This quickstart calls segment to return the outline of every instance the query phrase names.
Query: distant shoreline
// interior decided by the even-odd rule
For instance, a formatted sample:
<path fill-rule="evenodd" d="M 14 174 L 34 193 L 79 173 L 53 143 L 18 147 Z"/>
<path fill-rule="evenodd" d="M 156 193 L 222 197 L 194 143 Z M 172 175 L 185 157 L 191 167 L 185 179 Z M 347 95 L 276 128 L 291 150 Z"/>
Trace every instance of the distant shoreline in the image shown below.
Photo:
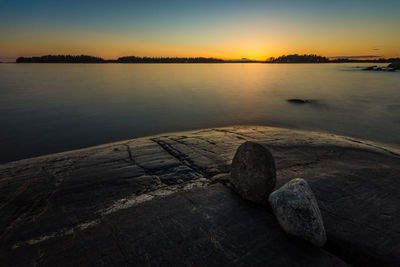
<path fill-rule="evenodd" d="M 357 63 L 365 63 L 384 64 L 388 64 L 393 62 L 391 61 L 354 61 L 338 62 L 334 61 L 330 62 L 277 62 L 255 61 L 250 62 L 230 61 L 226 61 L 224 62 L 132 62 L 128 63 L 112 62 L 0 62 L 0 64 L 219 64 L 240 63 L 244 63 L 249 64 L 253 63 L 264 64 L 336 64 Z"/>
<path fill-rule="evenodd" d="M 315 55 L 299 55 L 295 54 L 293 55 L 286 55 L 276 58 L 271 58 L 264 61 L 247 59 L 247 58 L 228 60 L 215 58 L 197 57 L 137 57 L 135 56 L 121 57 L 117 59 L 106 60 L 99 57 L 84 55 L 75 56 L 71 55 L 47 55 L 39 57 L 20 57 L 16 59 L 15 63 L 94 63 L 109 63 L 130 64 L 134 63 L 139 64 L 165 64 L 180 63 L 184 64 L 191 63 L 259 63 L 280 64 L 303 63 L 383 63 L 400 62 L 400 58 L 392 58 L 386 59 L 386 58 L 362 60 L 358 59 L 342 58 L 333 60 L 326 57 Z"/>
<path fill-rule="evenodd" d="M 173 62 L 169 63 L 165 62 L 136 63 L 130 63 L 108 62 L 101 62 L 103 63 L 95 62 L 22 62 L 0 62 L 0 64 L 23 64 L 21 65 L 28 64 L 70 64 L 119 64 L 123 65 L 124 64 L 128 65 L 133 64 L 144 64 L 142 65 L 151 64 L 167 64 L 165 65 L 172 64 L 228 64 L 232 63 L 236 64 L 240 63 L 251 64 L 260 64 L 283 65 L 288 64 L 286 65 L 293 64 L 315 64 L 319 65 L 330 64 L 342 64 L 359 63 L 363 63 L 386 64 L 390 64 L 392 61 L 386 61 L 382 62 L 382 61 L 377 62 L 363 61 L 340 62 L 326 62 L 322 63 L 310 62 L 300 62 L 280 63 L 266 62 L 262 61 L 250 62 L 232 62 L 226 61 L 228 62 L 183 62 L 185 63 Z"/>

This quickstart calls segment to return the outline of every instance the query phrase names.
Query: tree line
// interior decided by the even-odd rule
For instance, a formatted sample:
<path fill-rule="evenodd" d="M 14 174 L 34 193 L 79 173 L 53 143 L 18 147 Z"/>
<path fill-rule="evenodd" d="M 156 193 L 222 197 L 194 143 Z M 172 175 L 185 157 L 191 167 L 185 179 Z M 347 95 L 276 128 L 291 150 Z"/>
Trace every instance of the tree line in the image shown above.
<path fill-rule="evenodd" d="M 292 55 L 284 55 L 277 58 L 272 57 L 267 60 L 267 62 L 276 63 L 325 63 L 330 62 L 328 58 L 326 57 L 320 56 L 313 54 L 306 54 L 302 55 L 294 54 Z"/>
<path fill-rule="evenodd" d="M 46 55 L 39 57 L 21 57 L 17 58 L 16 63 L 221 63 L 236 62 L 240 63 L 244 61 L 221 60 L 216 58 L 194 57 L 141 57 L 133 56 L 121 57 L 115 60 L 106 60 L 100 57 L 97 57 L 85 55 Z M 383 58 L 375 59 L 353 59 L 345 58 L 329 59 L 329 58 L 313 54 L 306 54 L 302 55 L 295 54 L 291 55 L 284 55 L 277 58 L 272 57 L 264 61 L 247 61 L 250 62 L 283 63 L 329 63 L 364 62 L 374 62 L 378 63 L 391 62 L 400 62 L 400 58 L 391 58 L 387 59 Z"/>
<path fill-rule="evenodd" d="M 71 55 L 45 55 L 47 56 L 35 57 L 21 57 L 17 58 L 16 63 L 105 63 L 106 61 L 100 57 L 96 57 L 84 55 L 75 56 Z"/>
<path fill-rule="evenodd" d="M 168 57 L 142 57 L 130 56 L 128 57 L 121 57 L 117 59 L 118 64 L 119 63 L 222 63 L 225 61 L 221 59 L 211 58 L 198 57 L 190 58 Z"/>
<path fill-rule="evenodd" d="M 329 58 L 313 54 L 306 54 L 302 55 L 295 54 L 291 55 L 284 55 L 277 58 L 271 57 L 264 62 L 271 63 L 346 63 L 357 62 L 361 63 L 362 62 L 377 63 L 400 62 L 400 58 L 387 58 L 365 59 L 343 58 L 334 58 L 329 59 Z"/>
<path fill-rule="evenodd" d="M 45 55 L 47 56 L 35 57 L 21 57 L 17 58 L 16 63 L 222 63 L 225 61 L 221 59 L 212 58 L 196 57 L 191 58 L 183 57 L 185 58 L 173 57 L 139 57 L 133 56 L 125 57 L 121 57 L 116 60 L 106 60 L 102 58 L 85 55 L 74 56 L 72 55 Z"/>

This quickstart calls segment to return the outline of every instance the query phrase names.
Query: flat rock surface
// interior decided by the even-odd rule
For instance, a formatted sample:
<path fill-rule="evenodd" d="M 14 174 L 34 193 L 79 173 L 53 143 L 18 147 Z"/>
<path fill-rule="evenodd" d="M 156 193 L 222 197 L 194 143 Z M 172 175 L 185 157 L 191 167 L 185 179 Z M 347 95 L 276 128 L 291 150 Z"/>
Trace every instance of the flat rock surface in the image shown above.
<path fill-rule="evenodd" d="M 347 266 L 344 262 L 327 252 L 309 245 L 304 245 L 297 240 L 292 240 L 280 230 L 273 216 L 260 207 L 249 205 L 220 183 L 205 189 L 196 189 L 183 193 L 178 193 L 165 198 L 147 202 L 137 206 L 121 210 L 111 215 L 104 216 L 101 222 L 79 233 L 57 237 L 37 245 L 34 250 L 30 245 L 9 252 L 7 264 L 19 266 L 33 264 L 52 266 L 73 266 L 78 265 L 91 266 L 233 266 L 267 265 L 272 266 L 330 266 Z"/>
<path fill-rule="evenodd" d="M 337 263 L 337 257 L 355 266 L 400 266 L 400 153 L 397 148 L 362 140 L 340 136 L 270 127 L 242 126 L 174 133 L 134 139 L 73 151 L 19 161 L 0 165 L 0 262 L 9 265 L 87 265 L 92 262 L 96 265 L 162 265 L 163 261 L 184 265 L 259 265 L 265 263 L 281 265 L 317 265 L 322 262 Z M 211 178 L 216 175 L 229 172 L 232 159 L 237 147 L 246 140 L 263 143 L 271 150 L 276 162 L 278 187 L 296 177 L 307 180 L 317 199 L 324 221 L 328 242 L 322 249 L 307 247 L 307 242 L 287 237 L 278 227 L 272 214 L 241 199 L 225 187 L 212 185 Z M 192 209 L 202 209 L 199 213 L 192 212 Z"/>

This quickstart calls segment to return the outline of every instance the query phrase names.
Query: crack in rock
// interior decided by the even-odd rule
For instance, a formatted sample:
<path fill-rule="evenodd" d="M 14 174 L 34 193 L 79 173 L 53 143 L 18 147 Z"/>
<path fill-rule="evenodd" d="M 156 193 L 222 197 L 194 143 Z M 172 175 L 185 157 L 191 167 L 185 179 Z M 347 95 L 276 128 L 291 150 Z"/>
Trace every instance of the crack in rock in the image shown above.
<path fill-rule="evenodd" d="M 151 140 L 156 143 L 169 154 L 175 158 L 184 165 L 188 167 L 195 172 L 199 173 L 200 174 L 204 177 L 205 177 L 209 178 L 207 174 L 205 174 L 203 170 L 200 169 L 200 167 L 196 166 L 194 162 L 186 155 L 176 149 L 171 145 L 166 142 L 156 138 L 152 138 Z"/>

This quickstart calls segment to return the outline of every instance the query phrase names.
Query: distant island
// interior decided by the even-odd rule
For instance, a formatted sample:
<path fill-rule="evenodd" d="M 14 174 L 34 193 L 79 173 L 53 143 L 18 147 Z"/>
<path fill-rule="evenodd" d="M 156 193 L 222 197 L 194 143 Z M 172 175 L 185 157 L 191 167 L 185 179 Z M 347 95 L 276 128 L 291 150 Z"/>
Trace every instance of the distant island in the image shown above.
<path fill-rule="evenodd" d="M 86 55 L 75 56 L 71 55 L 44 55 L 46 56 L 36 57 L 21 57 L 17 58 L 16 63 L 106 63 L 107 61 L 99 57 L 95 57 Z"/>
<path fill-rule="evenodd" d="M 308 55 L 306 54 L 302 55 L 294 54 L 292 55 L 284 55 L 277 58 L 275 58 L 271 57 L 267 62 L 274 63 L 328 63 L 331 61 L 326 57 L 320 56 L 312 54 Z"/>
<path fill-rule="evenodd" d="M 236 60 L 226 60 L 214 58 L 198 57 L 146 57 L 128 56 L 110 60 L 106 60 L 100 57 L 84 55 L 48 55 L 37 57 L 21 57 L 17 58 L 16 63 L 344 63 L 357 62 L 361 63 L 365 62 L 370 63 L 387 63 L 400 62 L 400 58 L 393 58 L 385 59 L 387 58 L 371 59 L 356 59 L 340 57 L 341 58 L 329 58 L 313 54 L 306 54 L 302 55 L 296 54 L 290 55 L 283 55 L 277 58 L 272 57 L 264 61 L 251 60 L 244 58 Z"/>
<path fill-rule="evenodd" d="M 116 62 L 119 63 L 224 63 L 224 60 L 221 59 L 211 58 L 198 57 L 194 58 L 162 57 L 142 57 L 130 56 L 128 57 L 122 57 L 118 58 Z"/>
<path fill-rule="evenodd" d="M 400 58 L 393 58 L 385 59 L 387 58 L 365 59 L 360 58 L 356 59 L 351 57 L 345 58 L 347 57 L 336 57 L 330 58 L 313 54 L 306 54 L 302 55 L 294 54 L 292 55 L 284 55 L 277 58 L 271 57 L 264 62 L 269 63 L 389 63 L 400 62 Z"/>
<path fill-rule="evenodd" d="M 199 57 L 193 58 L 163 57 L 139 57 L 133 56 L 121 57 L 116 60 L 106 60 L 102 58 L 85 55 L 76 56 L 68 55 L 45 55 L 47 56 L 35 57 L 19 57 L 16 61 L 16 63 L 224 63 L 224 60 L 220 59 Z"/>

